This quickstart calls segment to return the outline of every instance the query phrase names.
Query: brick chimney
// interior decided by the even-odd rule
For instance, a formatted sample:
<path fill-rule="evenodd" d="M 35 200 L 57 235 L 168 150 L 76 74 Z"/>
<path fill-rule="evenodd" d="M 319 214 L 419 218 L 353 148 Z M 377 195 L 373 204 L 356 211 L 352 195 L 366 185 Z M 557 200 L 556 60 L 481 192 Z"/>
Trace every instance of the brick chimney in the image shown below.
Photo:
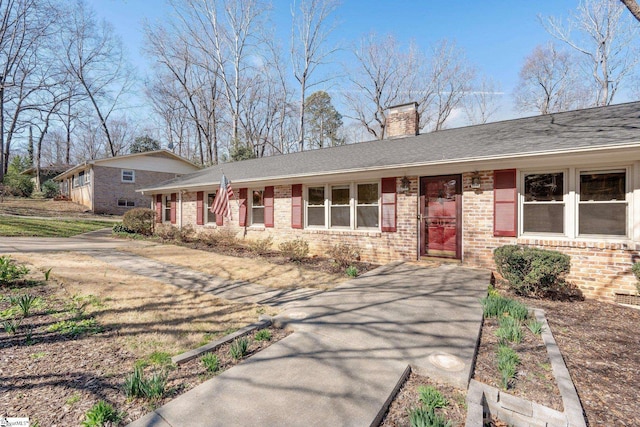
<path fill-rule="evenodd" d="M 390 139 L 409 136 L 414 136 L 419 134 L 419 114 L 417 109 L 418 104 L 415 102 L 393 106 L 388 108 L 388 114 L 386 120 L 386 138 Z"/>

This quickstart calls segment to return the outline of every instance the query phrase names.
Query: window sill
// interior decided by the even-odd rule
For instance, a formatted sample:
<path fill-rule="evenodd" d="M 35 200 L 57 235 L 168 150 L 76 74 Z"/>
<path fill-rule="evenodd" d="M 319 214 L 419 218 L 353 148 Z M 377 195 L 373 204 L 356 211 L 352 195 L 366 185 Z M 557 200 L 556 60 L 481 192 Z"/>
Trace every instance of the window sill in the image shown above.
<path fill-rule="evenodd" d="M 334 235 L 355 236 L 381 237 L 383 233 L 379 230 L 374 229 L 366 230 L 342 229 L 311 228 L 306 228 L 303 230 L 303 234 L 330 234 Z"/>
<path fill-rule="evenodd" d="M 263 231 L 267 228 L 264 225 L 260 224 L 253 225 L 253 224 L 248 227 L 249 230 L 259 231 Z"/>
<path fill-rule="evenodd" d="M 596 237 L 585 237 L 569 238 L 565 236 L 539 235 L 522 235 L 517 238 L 517 244 L 549 246 L 555 246 L 569 248 L 583 248 L 621 250 L 634 250 L 638 245 L 632 240 L 626 237 L 617 238 L 607 237 L 598 238 Z"/>

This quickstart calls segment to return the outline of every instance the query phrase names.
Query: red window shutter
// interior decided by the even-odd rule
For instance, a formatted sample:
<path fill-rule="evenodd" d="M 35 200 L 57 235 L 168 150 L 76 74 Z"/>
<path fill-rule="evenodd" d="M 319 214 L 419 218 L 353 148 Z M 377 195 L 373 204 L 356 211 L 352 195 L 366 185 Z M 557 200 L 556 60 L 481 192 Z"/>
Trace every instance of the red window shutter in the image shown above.
<path fill-rule="evenodd" d="M 196 217 L 196 224 L 199 225 L 204 225 L 204 192 L 200 191 L 196 193 L 197 198 L 196 199 L 196 210 L 197 208 Z"/>
<path fill-rule="evenodd" d="M 162 197 L 161 193 L 156 195 L 155 205 L 155 209 L 156 213 L 155 222 L 158 223 L 162 223 Z"/>
<path fill-rule="evenodd" d="M 517 201 L 516 172 L 515 168 L 507 170 L 498 170 L 494 171 L 494 236 L 511 237 L 516 237 L 517 233 Z"/>
<path fill-rule="evenodd" d="M 291 227 L 295 229 L 302 229 L 303 227 L 302 187 L 302 184 L 296 184 L 292 186 L 292 198 L 291 202 L 292 206 L 291 219 Z"/>
<path fill-rule="evenodd" d="M 176 224 L 176 211 L 177 193 L 171 193 L 171 197 L 170 216 L 170 220 L 171 224 Z"/>
<path fill-rule="evenodd" d="M 274 186 L 267 186 L 264 190 L 264 223 L 265 227 L 274 227 Z"/>
<path fill-rule="evenodd" d="M 382 211 L 381 230 L 384 232 L 397 232 L 397 205 L 396 182 L 396 177 L 391 178 L 383 178 L 381 183 L 382 203 Z"/>
<path fill-rule="evenodd" d="M 247 220 L 247 200 L 248 188 L 240 188 L 239 191 L 239 226 L 246 226 Z"/>

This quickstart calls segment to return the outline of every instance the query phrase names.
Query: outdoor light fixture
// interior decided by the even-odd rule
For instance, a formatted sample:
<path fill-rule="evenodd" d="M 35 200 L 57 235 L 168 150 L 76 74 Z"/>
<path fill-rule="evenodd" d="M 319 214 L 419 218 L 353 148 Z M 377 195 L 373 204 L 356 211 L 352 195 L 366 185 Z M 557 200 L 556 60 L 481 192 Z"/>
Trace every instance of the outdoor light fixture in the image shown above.
<path fill-rule="evenodd" d="M 406 176 L 404 176 L 401 180 L 399 191 L 405 193 L 405 194 L 409 192 L 410 186 L 410 181 L 408 177 Z"/>
<path fill-rule="evenodd" d="M 479 173 L 477 171 L 475 172 L 474 172 L 471 178 L 471 188 L 474 189 L 480 189 L 481 186 L 481 182 Z"/>

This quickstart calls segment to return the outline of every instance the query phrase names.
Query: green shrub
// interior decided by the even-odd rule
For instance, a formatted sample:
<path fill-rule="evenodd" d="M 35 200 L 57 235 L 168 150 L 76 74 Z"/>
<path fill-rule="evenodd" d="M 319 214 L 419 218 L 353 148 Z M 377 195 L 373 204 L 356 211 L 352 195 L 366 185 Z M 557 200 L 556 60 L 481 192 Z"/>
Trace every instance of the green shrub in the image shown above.
<path fill-rule="evenodd" d="M 160 372 L 154 372 L 144 383 L 145 397 L 149 399 L 158 399 L 164 396 L 168 375 L 167 371 L 162 371 Z"/>
<path fill-rule="evenodd" d="M 272 336 L 271 331 L 267 329 L 262 329 L 258 331 L 257 331 L 255 335 L 255 340 L 258 341 L 270 341 Z"/>
<path fill-rule="evenodd" d="M 354 278 L 358 276 L 358 271 L 356 267 L 354 266 L 350 266 L 346 269 L 346 273 L 348 277 Z"/>
<path fill-rule="evenodd" d="M 409 411 L 409 421 L 411 427 L 451 427 L 452 423 L 449 421 L 447 421 L 445 417 L 437 413 L 432 409 L 421 407 L 413 408 Z"/>
<path fill-rule="evenodd" d="M 359 252 L 350 245 L 345 243 L 338 243 L 330 248 L 327 252 L 328 256 L 333 259 L 340 269 L 343 269 L 349 266 L 353 261 L 357 261 L 360 257 Z"/>
<path fill-rule="evenodd" d="M 18 330 L 21 324 L 21 320 L 11 319 L 7 320 L 5 320 L 2 324 L 4 329 L 7 334 L 11 335 L 15 334 Z"/>
<path fill-rule="evenodd" d="M 113 226 L 112 231 L 113 234 L 134 234 L 133 230 L 130 229 L 124 226 L 124 225 L 120 223 Z"/>
<path fill-rule="evenodd" d="M 146 208 L 135 208 L 126 212 L 123 217 L 123 226 L 131 230 L 135 233 L 146 235 L 152 235 L 154 230 L 156 212 L 154 210 Z"/>
<path fill-rule="evenodd" d="M 32 166 L 27 156 L 18 156 L 13 156 L 3 180 L 4 188 L 5 193 L 17 197 L 30 197 L 33 191 L 34 186 L 30 176 L 20 174 L 25 170 Z"/>
<path fill-rule="evenodd" d="M 279 244 L 279 248 L 283 256 L 290 259 L 292 261 L 300 261 L 307 257 L 309 252 L 309 245 L 307 241 L 301 238 L 298 238 L 293 240 L 282 242 Z"/>
<path fill-rule="evenodd" d="M 444 408 L 444 407 L 448 406 L 448 401 L 435 387 L 431 386 L 419 386 L 418 389 L 419 398 L 424 407 L 428 409 Z"/>
<path fill-rule="evenodd" d="M 220 366 L 219 359 L 217 355 L 212 353 L 207 353 L 199 359 L 209 373 L 215 373 L 219 370 Z"/>
<path fill-rule="evenodd" d="M 480 300 L 483 307 L 483 313 L 485 318 L 501 317 L 506 314 L 521 321 L 526 319 L 528 315 L 528 309 L 524 304 L 509 298 L 494 294 L 491 294 Z"/>
<path fill-rule="evenodd" d="M 14 261 L 8 256 L 0 256 L 0 284 L 8 284 L 15 281 L 20 280 L 24 276 L 29 273 L 28 268 L 24 266 L 16 265 Z"/>
<path fill-rule="evenodd" d="M 249 343 L 247 339 L 242 337 L 233 341 L 230 347 L 229 351 L 232 358 L 237 360 L 240 359 L 246 355 Z"/>
<path fill-rule="evenodd" d="M 535 335 L 536 335 L 540 336 L 544 329 L 543 323 L 532 318 L 527 322 L 527 326 L 530 331 Z"/>
<path fill-rule="evenodd" d="M 506 245 L 495 249 L 494 258 L 498 272 L 504 277 L 515 292 L 521 295 L 534 295 L 542 297 L 565 292 L 566 288 L 563 278 L 570 270 L 570 257 L 560 252 L 527 247 L 522 247 L 515 245 Z"/>
<path fill-rule="evenodd" d="M 103 401 L 100 401 L 92 407 L 85 415 L 85 419 L 82 424 L 83 427 L 101 427 L 107 425 L 117 425 L 122 418 L 122 415 L 109 404 Z"/>
<path fill-rule="evenodd" d="M 496 335 L 500 340 L 502 342 L 506 342 L 521 343 L 523 335 L 522 332 L 522 326 L 519 320 L 514 318 L 510 316 L 503 316 L 498 318 L 499 324 L 499 328 L 495 331 Z"/>
<path fill-rule="evenodd" d="M 632 267 L 632 271 L 638 281 L 640 281 L 640 262 L 635 262 Z"/>
<path fill-rule="evenodd" d="M 164 371 L 153 373 L 151 377 L 146 377 L 143 370 L 143 367 L 138 365 L 134 367 L 133 373 L 126 378 L 123 388 L 127 397 L 132 398 L 138 397 L 142 398 L 153 399 L 159 398 L 163 396 L 165 391 L 168 374 Z"/>
<path fill-rule="evenodd" d="M 252 252 L 258 255 L 264 255 L 269 253 L 273 244 L 273 236 L 267 236 L 266 238 L 254 240 L 249 243 L 249 247 Z"/>
<path fill-rule="evenodd" d="M 144 387 L 144 374 L 142 366 L 135 366 L 133 372 L 129 376 L 125 378 L 124 386 L 123 387 L 125 394 L 128 398 L 143 397 L 145 396 Z"/>
<path fill-rule="evenodd" d="M 50 179 L 46 181 L 41 185 L 41 190 L 44 195 L 44 197 L 49 198 L 53 198 L 57 195 L 59 194 L 59 184 L 52 180 Z"/>
<path fill-rule="evenodd" d="M 17 304 L 21 311 L 24 317 L 28 317 L 31 310 L 39 301 L 39 298 L 33 295 L 27 295 L 23 295 L 18 298 Z"/>

